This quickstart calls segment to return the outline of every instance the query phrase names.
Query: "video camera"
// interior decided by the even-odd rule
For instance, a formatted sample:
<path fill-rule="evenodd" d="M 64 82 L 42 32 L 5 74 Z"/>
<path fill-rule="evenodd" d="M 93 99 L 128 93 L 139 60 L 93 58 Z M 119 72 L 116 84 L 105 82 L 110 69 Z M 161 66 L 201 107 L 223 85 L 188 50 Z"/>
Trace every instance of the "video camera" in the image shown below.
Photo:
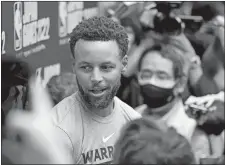
<path fill-rule="evenodd" d="M 115 10 L 109 9 L 108 12 L 108 17 L 112 17 L 116 18 L 120 20 L 125 17 L 130 16 L 128 15 L 132 12 L 138 12 L 135 14 L 137 14 L 139 18 L 139 22 L 144 32 L 152 30 L 153 31 L 161 34 L 178 35 L 182 33 L 186 29 L 187 29 L 193 32 L 197 31 L 201 26 L 203 22 L 203 17 L 199 16 L 175 15 L 172 11 L 175 9 L 179 9 L 181 6 L 183 2 L 175 1 L 177 2 L 120 2 L 120 3 Z M 140 14 L 138 11 L 131 11 L 133 10 L 131 9 L 136 10 L 138 9 L 134 7 L 135 5 L 140 6 L 142 6 L 142 10 Z"/>

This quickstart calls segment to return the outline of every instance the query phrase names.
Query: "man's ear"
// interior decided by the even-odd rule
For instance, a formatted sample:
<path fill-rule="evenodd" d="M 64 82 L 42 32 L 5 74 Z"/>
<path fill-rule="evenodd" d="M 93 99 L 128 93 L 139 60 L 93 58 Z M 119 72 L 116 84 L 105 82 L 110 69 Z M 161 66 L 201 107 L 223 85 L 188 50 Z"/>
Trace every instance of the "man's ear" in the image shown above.
<path fill-rule="evenodd" d="M 184 92 L 185 89 L 187 84 L 187 78 L 188 77 L 184 76 L 178 80 L 177 81 L 177 82 L 174 88 L 174 95 L 176 96 Z"/>
<path fill-rule="evenodd" d="M 128 62 L 128 56 L 126 54 L 122 59 L 122 63 L 123 67 L 122 65 L 123 69 L 122 67 L 122 73 L 124 73 L 126 71 Z"/>

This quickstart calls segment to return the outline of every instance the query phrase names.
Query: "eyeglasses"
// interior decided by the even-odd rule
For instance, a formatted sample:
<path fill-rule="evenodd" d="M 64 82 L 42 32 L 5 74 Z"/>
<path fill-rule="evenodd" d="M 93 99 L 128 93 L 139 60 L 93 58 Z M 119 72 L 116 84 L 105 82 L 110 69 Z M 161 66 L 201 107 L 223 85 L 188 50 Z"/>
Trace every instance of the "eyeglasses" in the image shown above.
<path fill-rule="evenodd" d="M 154 75 L 156 76 L 158 80 L 163 80 L 161 81 L 168 80 L 172 80 L 173 78 L 164 72 L 160 71 L 158 71 L 154 72 L 149 70 L 145 70 L 140 72 L 139 72 L 137 76 L 139 84 L 141 85 L 148 84 L 151 80 L 152 76 Z"/>
<path fill-rule="evenodd" d="M 149 75 L 143 75 L 143 73 L 139 72 L 137 76 L 138 82 L 140 85 L 150 84 L 149 83 L 151 79 L 151 76 Z"/>

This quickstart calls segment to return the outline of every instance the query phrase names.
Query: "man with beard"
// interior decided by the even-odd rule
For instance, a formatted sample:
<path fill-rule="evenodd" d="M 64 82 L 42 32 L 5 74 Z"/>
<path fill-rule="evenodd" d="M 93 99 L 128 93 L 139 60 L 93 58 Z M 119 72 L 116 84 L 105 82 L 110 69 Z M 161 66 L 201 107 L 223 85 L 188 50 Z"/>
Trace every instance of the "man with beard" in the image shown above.
<path fill-rule="evenodd" d="M 91 164 L 89 163 L 97 164 L 106 163 L 112 161 L 113 155 L 114 145 L 120 134 L 121 128 L 128 122 L 141 116 L 130 107 L 124 103 L 115 96 L 120 85 L 120 81 L 121 75 L 125 70 L 127 62 L 128 37 L 123 27 L 107 17 L 94 17 L 83 21 L 73 29 L 70 40 L 70 46 L 73 57 L 73 69 L 76 76 L 78 88 L 78 92 L 69 97 L 66 98 L 54 107 L 52 111 L 55 125 L 59 128 L 59 134 L 63 137 L 63 142 L 68 149 L 68 155 L 70 155 L 76 164 Z"/>

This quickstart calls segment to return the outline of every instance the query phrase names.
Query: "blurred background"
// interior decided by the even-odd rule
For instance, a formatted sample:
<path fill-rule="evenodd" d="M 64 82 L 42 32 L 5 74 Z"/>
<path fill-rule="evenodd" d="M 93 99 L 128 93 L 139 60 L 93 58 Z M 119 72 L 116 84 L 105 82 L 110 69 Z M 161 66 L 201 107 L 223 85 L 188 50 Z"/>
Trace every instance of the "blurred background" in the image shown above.
<path fill-rule="evenodd" d="M 2 56 L 6 56 L 10 54 L 29 63 L 35 73 L 40 77 L 45 86 L 52 76 L 57 75 L 65 71 L 71 71 L 70 62 L 69 35 L 73 28 L 83 19 L 98 15 L 103 15 L 116 18 L 127 28 L 131 40 L 130 44 L 139 45 L 141 41 L 147 38 L 146 31 L 151 31 L 153 27 L 161 33 L 167 31 L 171 31 L 179 33 L 181 24 L 177 23 L 174 19 L 164 19 L 167 21 L 163 21 L 164 17 L 168 17 L 172 12 L 178 17 L 182 18 L 185 25 L 185 32 L 190 40 L 197 54 L 201 57 L 208 45 L 212 42 L 213 38 L 212 29 L 208 28 L 207 31 L 208 35 L 195 34 L 193 38 L 194 33 L 199 30 L 203 23 L 209 21 L 217 15 L 224 15 L 224 2 L 182 2 L 170 3 L 169 7 L 164 5 L 157 5 L 153 2 L 109 2 L 86 1 L 82 2 L 2 2 L 1 21 L 2 19 L 1 34 L 1 48 Z M 160 11 L 161 15 L 162 16 L 157 15 L 157 20 L 155 14 L 159 14 Z M 187 17 L 193 15 L 196 17 Z"/>

